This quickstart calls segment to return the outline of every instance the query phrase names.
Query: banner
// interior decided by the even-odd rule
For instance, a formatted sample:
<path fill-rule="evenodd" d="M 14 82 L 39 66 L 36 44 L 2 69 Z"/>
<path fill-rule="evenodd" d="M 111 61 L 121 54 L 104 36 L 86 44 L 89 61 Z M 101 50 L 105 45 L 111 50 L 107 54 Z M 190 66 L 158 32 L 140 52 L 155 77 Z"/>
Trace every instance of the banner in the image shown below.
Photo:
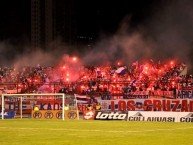
<path fill-rule="evenodd" d="M 95 111 L 84 111 L 83 114 L 83 120 L 94 120 L 95 115 Z"/>
<path fill-rule="evenodd" d="M 122 99 L 141 99 L 156 98 L 161 98 L 174 99 L 175 97 L 174 93 L 172 92 L 174 91 L 160 91 L 154 90 L 152 91 L 141 91 L 131 92 L 120 94 L 119 96 L 117 95 L 112 94 L 111 96 L 111 100 Z"/>
<path fill-rule="evenodd" d="M 179 112 L 178 118 L 178 122 L 193 122 L 193 112 Z"/>
<path fill-rule="evenodd" d="M 14 118 L 16 114 L 16 112 L 14 111 L 5 111 L 4 114 L 4 118 Z M 0 118 L 2 118 L 2 112 L 0 112 Z"/>
<path fill-rule="evenodd" d="M 193 99 L 193 90 L 187 90 L 189 89 L 185 90 L 178 90 L 177 93 L 177 97 L 175 98 L 184 99 Z"/>
<path fill-rule="evenodd" d="M 113 110 L 124 111 L 144 111 L 144 106 L 147 106 L 147 110 L 150 111 L 163 111 L 182 112 L 193 112 L 193 100 L 191 99 L 132 99 L 130 100 L 101 100 L 100 102 L 101 106 L 101 110 L 110 110 L 115 111 Z"/>
<path fill-rule="evenodd" d="M 97 111 L 95 116 L 95 120 L 127 120 L 128 112 L 129 111 Z"/>
<path fill-rule="evenodd" d="M 177 120 L 178 112 L 154 112 L 142 111 L 144 112 L 140 111 L 129 111 L 128 114 L 128 119 L 126 120 L 131 121 L 142 121 L 157 122 L 177 122 Z"/>
<path fill-rule="evenodd" d="M 4 89 L 0 89 L 0 95 L 4 94 L 2 93 L 6 94 L 4 93 L 9 94 L 14 94 L 21 93 L 21 89 L 16 89 L 10 90 Z"/>
<path fill-rule="evenodd" d="M 106 111 L 142 111 L 144 110 L 144 106 L 147 106 L 147 110 L 150 111 L 162 111 L 183 112 L 193 112 L 193 99 L 189 99 L 185 98 L 186 99 L 127 99 L 107 100 L 102 100 L 98 99 L 97 102 L 99 102 L 101 106 L 101 110 Z M 38 100 L 36 101 L 32 100 L 28 100 L 22 101 L 22 105 L 21 107 L 21 102 L 19 100 L 15 100 L 9 101 L 5 100 L 5 111 L 11 110 L 16 111 L 17 114 L 21 113 L 20 112 L 20 108 L 22 108 L 22 113 L 25 114 L 31 114 L 31 110 L 33 110 L 34 103 L 36 105 L 37 105 L 40 110 L 61 110 L 62 106 L 62 101 L 60 100 Z M 89 103 L 85 104 L 79 103 L 77 105 L 78 109 L 80 112 L 87 111 L 87 105 L 91 103 Z M 70 110 L 74 110 L 76 109 L 76 105 L 70 105 L 69 104 Z M 93 108 L 95 108 L 96 103 L 92 103 Z"/>
<path fill-rule="evenodd" d="M 69 111 L 65 111 L 65 119 L 68 120 L 75 120 L 79 119 L 79 112 L 76 110 L 67 110 Z"/>
<path fill-rule="evenodd" d="M 31 115 L 33 119 L 62 119 L 62 111 L 57 111 L 45 110 L 35 111 L 33 109 Z"/>
<path fill-rule="evenodd" d="M 127 121 L 140 121 L 157 122 L 193 122 L 193 113 L 191 112 L 161 112 L 163 111 L 157 112 L 140 111 L 128 111 L 128 117 Z"/>
<path fill-rule="evenodd" d="M 60 109 L 59 111 L 55 110 L 42 110 L 36 111 L 32 110 L 31 115 L 33 119 L 62 119 L 62 112 Z M 64 112 L 64 116 L 65 120 L 73 120 L 78 119 L 78 111 L 76 110 L 69 110 Z"/>

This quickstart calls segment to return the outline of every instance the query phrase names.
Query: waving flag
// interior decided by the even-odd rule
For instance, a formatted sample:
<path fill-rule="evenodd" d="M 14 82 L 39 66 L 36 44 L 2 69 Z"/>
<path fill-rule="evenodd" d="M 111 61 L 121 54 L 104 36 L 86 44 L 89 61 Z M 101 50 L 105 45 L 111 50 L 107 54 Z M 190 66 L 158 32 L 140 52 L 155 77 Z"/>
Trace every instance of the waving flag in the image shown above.
<path fill-rule="evenodd" d="M 118 68 L 115 72 L 120 75 L 123 75 L 127 73 L 128 71 L 126 66 Z"/>
<path fill-rule="evenodd" d="M 180 72 L 179 76 L 181 76 L 186 75 L 188 70 L 187 66 L 185 66 L 183 70 Z"/>
<path fill-rule="evenodd" d="M 87 104 L 89 101 L 88 102 L 89 98 L 85 95 L 82 95 L 74 94 L 77 101 L 77 103 L 83 104 Z"/>
<path fill-rule="evenodd" d="M 74 95 L 76 99 L 78 104 L 86 104 L 99 102 L 98 101 L 96 98 L 87 96 L 88 95 L 84 95 L 74 94 Z"/>

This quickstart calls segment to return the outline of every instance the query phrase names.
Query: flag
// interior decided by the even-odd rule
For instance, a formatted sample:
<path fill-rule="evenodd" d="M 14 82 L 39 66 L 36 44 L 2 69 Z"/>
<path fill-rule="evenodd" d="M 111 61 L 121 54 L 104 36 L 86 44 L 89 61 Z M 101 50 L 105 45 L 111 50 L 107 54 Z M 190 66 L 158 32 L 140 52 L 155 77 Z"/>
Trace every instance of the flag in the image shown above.
<path fill-rule="evenodd" d="M 127 73 L 128 71 L 126 66 L 118 68 L 115 72 L 120 75 L 123 75 Z"/>
<path fill-rule="evenodd" d="M 75 97 L 77 101 L 77 103 L 83 104 L 87 104 L 88 103 L 88 99 L 86 95 L 82 95 L 74 94 Z"/>
<path fill-rule="evenodd" d="M 183 76 L 187 74 L 187 66 L 185 66 L 185 68 L 180 72 L 179 76 Z"/>
<path fill-rule="evenodd" d="M 91 97 L 84 95 L 74 94 L 75 97 L 78 104 L 90 104 L 91 103 L 92 104 L 98 102 L 98 101 L 95 97 Z"/>

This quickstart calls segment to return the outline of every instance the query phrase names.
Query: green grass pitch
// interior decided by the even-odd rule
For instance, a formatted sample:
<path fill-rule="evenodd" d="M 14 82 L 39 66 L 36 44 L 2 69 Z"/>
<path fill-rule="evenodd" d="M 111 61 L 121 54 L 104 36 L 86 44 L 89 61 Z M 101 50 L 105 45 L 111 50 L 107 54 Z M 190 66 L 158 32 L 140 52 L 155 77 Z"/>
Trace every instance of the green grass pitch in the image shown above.
<path fill-rule="evenodd" d="M 193 134 L 193 123 L 155 122 L 139 122 L 117 121 L 94 121 L 78 120 L 74 121 L 64 120 L 44 120 L 22 119 L 6 119 L 4 120 L 0 120 L 0 145 L 193 145 L 193 140 L 192 142 Z"/>

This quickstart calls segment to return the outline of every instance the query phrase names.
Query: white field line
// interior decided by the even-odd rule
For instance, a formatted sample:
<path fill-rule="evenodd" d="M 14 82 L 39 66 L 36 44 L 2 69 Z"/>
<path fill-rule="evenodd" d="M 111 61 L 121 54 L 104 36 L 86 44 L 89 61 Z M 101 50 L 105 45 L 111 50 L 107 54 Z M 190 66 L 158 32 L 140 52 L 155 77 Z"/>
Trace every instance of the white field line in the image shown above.
<path fill-rule="evenodd" d="M 57 128 L 59 129 L 55 128 L 28 128 L 12 127 L 0 127 L 0 129 L 18 130 L 41 130 L 56 131 L 72 131 L 87 132 L 100 132 L 115 133 L 138 133 L 149 132 L 164 131 L 171 131 L 180 130 L 193 129 L 193 127 L 181 128 L 165 129 L 156 129 L 140 130 L 125 130 L 121 131 L 117 130 L 93 130 L 77 129 L 63 129 Z"/>

